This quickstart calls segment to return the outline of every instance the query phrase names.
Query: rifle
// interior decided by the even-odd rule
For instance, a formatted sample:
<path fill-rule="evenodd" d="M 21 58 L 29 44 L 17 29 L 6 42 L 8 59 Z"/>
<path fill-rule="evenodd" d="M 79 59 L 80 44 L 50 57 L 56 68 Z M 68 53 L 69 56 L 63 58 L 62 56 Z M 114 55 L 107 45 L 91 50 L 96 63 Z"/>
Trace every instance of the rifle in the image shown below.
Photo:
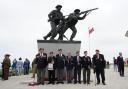
<path fill-rule="evenodd" d="M 80 12 L 79 15 L 90 12 L 90 11 L 97 10 L 99 8 L 96 8 L 92 9 Z M 70 15 L 68 15 L 63 16 L 66 17 Z M 72 14 L 74 13 L 69 13 Z"/>
<path fill-rule="evenodd" d="M 92 9 L 80 12 L 80 15 L 86 13 L 91 12 L 89 11 L 97 10 L 99 8 L 95 8 L 93 9 Z"/>

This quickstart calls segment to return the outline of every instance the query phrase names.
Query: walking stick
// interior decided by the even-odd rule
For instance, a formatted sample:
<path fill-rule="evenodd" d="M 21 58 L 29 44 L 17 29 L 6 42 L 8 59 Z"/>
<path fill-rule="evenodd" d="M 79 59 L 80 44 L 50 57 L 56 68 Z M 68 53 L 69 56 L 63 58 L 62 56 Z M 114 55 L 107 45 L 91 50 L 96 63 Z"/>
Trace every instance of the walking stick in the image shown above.
<path fill-rule="evenodd" d="M 96 85 L 96 73 L 94 73 L 95 77 L 95 87 Z"/>
<path fill-rule="evenodd" d="M 96 87 L 96 71 L 94 67 L 93 72 L 94 70 L 94 74 L 95 78 L 94 76 L 95 80 L 94 81 Z"/>

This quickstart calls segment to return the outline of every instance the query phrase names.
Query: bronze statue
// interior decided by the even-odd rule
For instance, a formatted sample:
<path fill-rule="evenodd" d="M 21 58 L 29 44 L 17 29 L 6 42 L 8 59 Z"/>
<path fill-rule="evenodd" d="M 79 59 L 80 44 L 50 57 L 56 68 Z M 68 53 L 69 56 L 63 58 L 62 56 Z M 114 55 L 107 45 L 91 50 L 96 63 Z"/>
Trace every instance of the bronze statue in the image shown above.
<path fill-rule="evenodd" d="M 49 19 L 51 20 L 49 20 L 51 24 L 52 29 L 51 30 L 44 38 L 45 40 L 49 37 L 51 37 L 50 40 L 54 40 L 54 39 L 57 35 L 58 33 L 59 35 L 58 41 L 59 40 L 63 40 L 63 36 L 64 37 L 68 40 L 68 39 L 64 34 L 67 30 L 69 27 L 72 31 L 72 34 L 70 38 L 70 41 L 73 41 L 74 37 L 76 36 L 77 30 L 75 26 L 77 24 L 78 20 L 82 20 L 85 19 L 86 16 L 92 11 L 97 9 L 99 8 L 93 8 L 95 9 L 91 9 L 86 11 L 80 12 L 80 10 L 79 9 L 75 9 L 73 13 L 69 14 L 70 15 L 63 16 L 62 11 L 61 14 L 60 14 L 54 13 L 54 15 L 53 14 L 49 14 Z M 62 6 L 60 6 L 61 8 L 59 9 L 59 13 L 60 13 L 60 10 L 62 7 Z M 54 16 L 55 15 L 56 15 L 56 18 L 50 16 Z M 56 19 L 58 21 L 56 25 Z M 80 16 L 83 15 L 82 17 Z M 68 18 L 65 18 L 66 17 Z"/>
<path fill-rule="evenodd" d="M 56 10 L 51 11 L 48 16 L 49 18 L 48 23 L 49 21 L 51 26 L 51 30 L 46 36 L 42 37 L 46 40 L 48 40 L 46 39 L 56 33 L 56 29 L 59 24 L 62 19 L 63 21 L 63 13 L 61 11 L 62 6 L 61 5 L 57 5 L 56 8 Z M 51 38 L 50 40 L 52 40 Z"/>

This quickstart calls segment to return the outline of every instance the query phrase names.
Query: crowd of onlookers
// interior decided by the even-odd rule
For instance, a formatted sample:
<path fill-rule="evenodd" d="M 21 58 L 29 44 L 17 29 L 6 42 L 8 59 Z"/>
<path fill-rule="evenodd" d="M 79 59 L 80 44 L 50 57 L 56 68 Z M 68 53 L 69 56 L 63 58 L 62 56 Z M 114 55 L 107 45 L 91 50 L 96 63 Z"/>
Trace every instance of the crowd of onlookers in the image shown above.
<path fill-rule="evenodd" d="M 2 63 L 2 79 L 4 80 L 8 80 L 8 76 L 16 76 L 25 75 L 29 74 L 30 65 L 30 61 L 26 58 L 24 62 L 21 57 L 17 60 L 18 59 L 14 59 L 12 62 L 12 64 L 10 58 L 9 59 L 10 55 L 11 54 L 6 54 L 4 59 Z"/>

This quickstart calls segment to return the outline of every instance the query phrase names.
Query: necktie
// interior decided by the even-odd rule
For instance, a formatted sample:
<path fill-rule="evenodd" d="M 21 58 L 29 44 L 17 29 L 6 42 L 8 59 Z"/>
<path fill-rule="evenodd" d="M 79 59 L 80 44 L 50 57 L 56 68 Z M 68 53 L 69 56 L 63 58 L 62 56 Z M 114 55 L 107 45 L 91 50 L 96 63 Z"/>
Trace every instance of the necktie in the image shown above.
<path fill-rule="evenodd" d="M 77 61 L 79 65 L 79 56 L 77 56 Z"/>

